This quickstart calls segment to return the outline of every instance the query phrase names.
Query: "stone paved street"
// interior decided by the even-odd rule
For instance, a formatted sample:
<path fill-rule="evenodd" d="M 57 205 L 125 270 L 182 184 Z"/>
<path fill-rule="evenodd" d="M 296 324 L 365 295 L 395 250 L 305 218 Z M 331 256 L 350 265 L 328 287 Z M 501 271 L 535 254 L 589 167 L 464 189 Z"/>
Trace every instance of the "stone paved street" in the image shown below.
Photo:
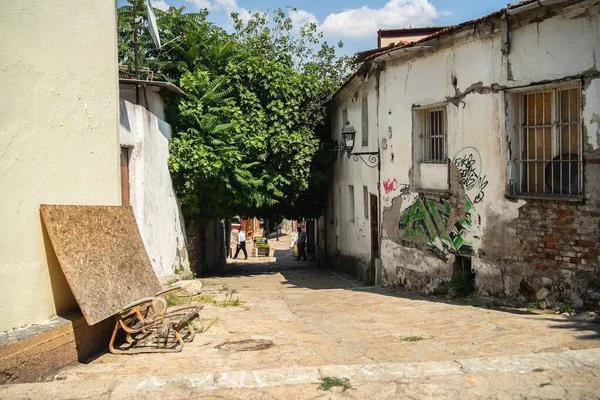
<path fill-rule="evenodd" d="M 420 296 L 388 288 L 364 287 L 361 282 L 335 272 L 316 269 L 315 264 L 293 260 L 287 240 L 272 243 L 278 246 L 274 259 L 252 259 L 229 264 L 219 277 L 203 279 L 205 299 L 232 300 L 230 308 L 207 303 L 201 314 L 204 326 L 215 323 L 177 354 L 146 354 L 131 356 L 104 354 L 87 364 L 77 364 L 62 370 L 48 382 L 0 387 L 0 398 L 168 398 L 248 398 L 252 399 L 371 398 L 600 398 L 600 325 L 549 313 L 530 313 L 525 310 L 473 307 L 462 303 Z M 353 388 L 344 393 L 337 389 L 326 391 L 317 389 L 323 376 L 348 378 Z M 259 344 L 272 342 L 272 347 L 240 352 L 253 342 L 232 343 L 257 339 Z"/>

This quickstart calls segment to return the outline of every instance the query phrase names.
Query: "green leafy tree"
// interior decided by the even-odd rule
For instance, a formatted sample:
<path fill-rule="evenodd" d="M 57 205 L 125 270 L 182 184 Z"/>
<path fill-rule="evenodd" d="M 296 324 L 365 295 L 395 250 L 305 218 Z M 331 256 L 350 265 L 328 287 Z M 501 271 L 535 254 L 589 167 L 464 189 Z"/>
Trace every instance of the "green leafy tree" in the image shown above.
<path fill-rule="evenodd" d="M 170 141 L 170 154 L 169 165 L 185 214 L 200 220 L 206 220 L 213 217 L 227 215 L 248 201 L 255 189 L 263 183 L 250 173 L 251 164 L 245 164 L 237 143 L 239 135 L 235 133 L 234 124 L 230 122 L 232 115 L 240 114 L 239 108 L 235 106 L 235 101 L 230 96 L 232 90 L 225 85 L 225 77 L 221 76 L 212 80 L 209 73 L 198 69 L 194 72 L 186 72 L 181 79 L 181 86 L 188 96 L 179 102 L 179 114 L 174 126 L 178 134 Z"/>
<path fill-rule="evenodd" d="M 128 0 L 130 4 L 120 7 L 117 12 L 118 20 L 118 47 L 120 64 L 128 66 L 132 72 L 134 68 L 134 5 L 138 29 L 138 66 L 147 67 L 154 71 L 154 80 L 164 80 L 178 84 L 182 76 L 185 72 L 201 69 L 210 73 L 212 78 L 223 73 L 231 54 L 235 51 L 235 43 L 225 30 L 207 21 L 208 12 L 204 10 L 194 13 L 185 12 L 185 7 L 176 8 L 172 6 L 166 11 L 154 9 L 160 36 L 163 45 L 162 49 L 157 49 L 149 33 L 144 0 Z"/>
<path fill-rule="evenodd" d="M 177 83 L 187 93 L 167 112 L 174 132 L 170 145 L 169 163 L 175 188 L 187 217 L 202 220 L 233 215 L 262 216 L 268 218 L 314 216 L 321 212 L 329 183 L 332 152 L 327 151 L 328 130 L 326 125 L 324 104 L 341 81 L 348 68 L 348 58 L 335 56 L 342 43 L 334 47 L 326 43 L 314 24 L 294 27 L 288 13 L 280 9 L 271 14 L 257 13 L 245 22 L 236 14 L 232 14 L 235 30 L 231 35 L 206 20 L 207 12 L 185 13 L 183 8 L 172 7 L 166 11 L 155 10 L 162 41 L 169 44 L 157 50 L 142 22 L 139 39 L 139 65 L 151 68 L 155 73 L 155 78 Z M 136 11 L 143 19 L 145 12 L 142 0 L 130 0 L 130 5 L 119 8 L 119 57 L 122 64 L 131 65 L 133 61 L 133 5 L 138 2 Z"/>
<path fill-rule="evenodd" d="M 315 24 L 307 24 L 295 30 L 291 19 L 285 11 L 277 9 L 270 20 L 266 13 L 254 13 L 246 23 L 237 14 L 233 14 L 235 29 L 234 37 L 241 43 L 241 51 L 237 53 L 235 62 L 229 64 L 227 71 L 242 112 L 238 126 L 244 136 L 248 138 L 243 144 L 245 153 L 257 162 L 252 172 L 257 176 L 261 176 L 265 184 L 260 189 L 265 199 L 262 206 L 256 211 L 259 215 L 276 219 L 284 215 L 290 217 L 309 217 L 321 214 L 324 204 L 323 197 L 329 182 L 332 153 L 325 151 L 328 134 L 326 129 L 324 103 L 339 84 L 348 68 L 348 58 L 336 58 L 336 48 L 324 41 Z"/>

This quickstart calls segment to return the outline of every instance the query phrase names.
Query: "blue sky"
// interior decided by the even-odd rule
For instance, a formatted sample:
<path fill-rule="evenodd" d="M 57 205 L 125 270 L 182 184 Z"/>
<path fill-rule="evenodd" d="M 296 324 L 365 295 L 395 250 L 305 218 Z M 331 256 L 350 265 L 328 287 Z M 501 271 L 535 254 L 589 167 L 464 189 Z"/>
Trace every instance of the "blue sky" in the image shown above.
<path fill-rule="evenodd" d="M 351 54 L 361 50 L 371 49 L 377 46 L 377 29 L 456 24 L 488 14 L 506 6 L 507 0 L 347 0 L 343 1 L 329 0 L 288 0 L 284 2 L 275 0 L 152 0 L 153 7 L 162 8 L 172 5 L 177 7 L 184 6 L 190 11 L 196 11 L 202 8 L 208 8 L 211 21 L 227 29 L 231 27 L 230 12 L 235 11 L 244 16 L 253 11 L 269 11 L 280 7 L 293 6 L 299 10 L 291 15 L 297 23 L 315 22 L 324 33 L 326 40 L 333 42 L 344 41 L 344 52 Z M 125 4 L 127 0 L 116 0 L 119 6 Z"/>

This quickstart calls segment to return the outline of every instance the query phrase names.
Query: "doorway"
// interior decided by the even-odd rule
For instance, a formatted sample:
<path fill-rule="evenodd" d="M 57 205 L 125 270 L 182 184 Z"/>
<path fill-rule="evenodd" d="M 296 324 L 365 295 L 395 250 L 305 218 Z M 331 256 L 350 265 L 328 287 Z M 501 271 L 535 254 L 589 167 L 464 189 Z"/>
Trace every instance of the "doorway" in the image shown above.
<path fill-rule="evenodd" d="M 375 282 L 375 259 L 379 258 L 379 237 L 378 214 L 378 199 L 376 195 L 370 194 L 370 221 L 371 243 L 371 264 L 369 270 L 369 280 Z"/>
<path fill-rule="evenodd" d="M 130 206 L 130 196 L 129 173 L 129 149 L 126 147 L 121 147 L 120 163 L 121 175 L 121 190 L 122 206 Z"/>

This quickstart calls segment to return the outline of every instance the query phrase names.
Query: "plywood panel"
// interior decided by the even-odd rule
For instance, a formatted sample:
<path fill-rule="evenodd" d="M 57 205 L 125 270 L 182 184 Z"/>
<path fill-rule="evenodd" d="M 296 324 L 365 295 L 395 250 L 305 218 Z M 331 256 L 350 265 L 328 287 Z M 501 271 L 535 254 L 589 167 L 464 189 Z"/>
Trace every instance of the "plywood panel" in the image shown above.
<path fill-rule="evenodd" d="M 93 325 L 119 312 L 125 305 L 142 298 L 152 296 L 161 289 L 144 247 L 131 207 L 101 206 L 41 205 L 42 217 L 63 272 L 88 324 Z"/>

